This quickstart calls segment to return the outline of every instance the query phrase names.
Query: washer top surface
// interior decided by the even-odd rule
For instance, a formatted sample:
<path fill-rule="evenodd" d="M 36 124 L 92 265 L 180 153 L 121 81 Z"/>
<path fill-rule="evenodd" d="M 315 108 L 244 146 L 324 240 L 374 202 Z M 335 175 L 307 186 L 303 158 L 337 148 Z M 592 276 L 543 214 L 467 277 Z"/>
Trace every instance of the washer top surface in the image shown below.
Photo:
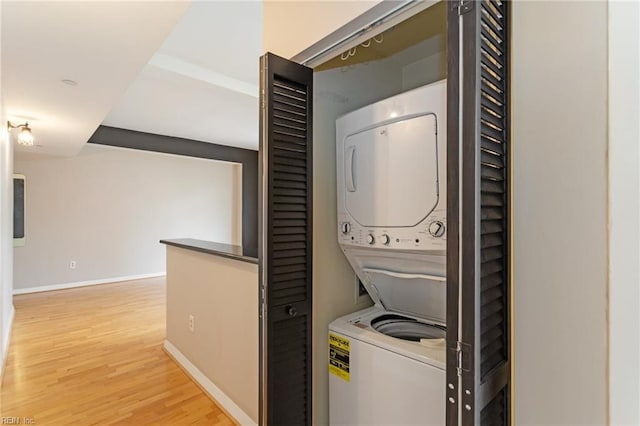
<path fill-rule="evenodd" d="M 337 319 L 330 324 L 329 328 L 330 332 L 336 332 L 348 337 L 371 344 L 380 348 L 395 352 L 420 362 L 426 363 L 441 369 L 445 370 L 445 346 L 446 330 L 441 326 L 427 323 L 418 318 L 413 317 L 388 311 L 380 307 L 375 306 L 370 308 L 353 313 Z"/>

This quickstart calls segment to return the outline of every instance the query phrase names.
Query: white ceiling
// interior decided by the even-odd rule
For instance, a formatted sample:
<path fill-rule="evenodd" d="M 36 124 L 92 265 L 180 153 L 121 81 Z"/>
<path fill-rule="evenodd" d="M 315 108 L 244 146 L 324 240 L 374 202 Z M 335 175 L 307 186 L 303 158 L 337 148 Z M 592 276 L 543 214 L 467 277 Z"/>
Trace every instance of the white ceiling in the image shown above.
<path fill-rule="evenodd" d="M 55 155 L 74 155 L 79 151 L 150 59 L 190 5 L 185 2 L 11 2 L 3 1 L 1 5 L 2 69 L 2 92 L 7 118 L 16 122 L 29 121 L 39 148 L 17 148 L 18 151 L 28 149 Z M 79 85 L 71 86 L 61 83 L 62 79 L 75 80 Z"/>
<path fill-rule="evenodd" d="M 262 1 L 216 1 L 212 2 L 194 2 L 170 35 L 103 121 L 105 125 L 251 149 L 258 149 L 258 84 L 259 74 L 258 61 L 262 48 Z"/>
<path fill-rule="evenodd" d="M 16 122 L 29 121 L 38 147 L 26 148 L 15 145 L 17 150 L 57 155 L 76 155 L 100 124 L 128 129 L 251 149 L 258 148 L 258 60 L 262 47 L 262 1 L 171 2 L 5 2 L 1 3 L 2 22 L 2 90 L 7 118 Z M 62 84 L 63 78 L 78 81 L 77 87 Z"/>

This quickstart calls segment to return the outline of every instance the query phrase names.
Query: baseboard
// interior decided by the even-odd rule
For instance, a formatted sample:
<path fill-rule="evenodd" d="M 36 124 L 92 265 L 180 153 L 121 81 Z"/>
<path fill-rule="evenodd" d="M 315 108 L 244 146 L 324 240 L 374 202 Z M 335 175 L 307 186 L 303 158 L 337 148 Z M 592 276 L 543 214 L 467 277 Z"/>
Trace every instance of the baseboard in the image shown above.
<path fill-rule="evenodd" d="M 168 355 L 176 361 L 176 362 L 223 410 L 239 424 L 243 426 L 257 426 L 257 423 L 238 406 L 221 390 L 194 365 L 169 341 L 165 339 L 164 344 L 164 348 Z"/>
<path fill-rule="evenodd" d="M 0 389 L 2 388 L 3 378 L 8 356 L 8 352 L 10 343 L 10 339 L 12 331 L 13 323 L 15 315 L 15 309 L 12 303 L 8 324 L 6 328 L 7 332 L 3 339 L 3 343 L 2 350 L 3 348 L 2 357 L 0 360 Z"/>
<path fill-rule="evenodd" d="M 166 275 L 165 271 L 164 272 L 155 273 L 135 275 L 94 280 L 57 284 L 16 289 L 13 290 L 13 295 L 17 295 L 24 294 L 42 292 L 58 290 L 97 285 L 120 282 L 134 280 L 160 277 Z"/>

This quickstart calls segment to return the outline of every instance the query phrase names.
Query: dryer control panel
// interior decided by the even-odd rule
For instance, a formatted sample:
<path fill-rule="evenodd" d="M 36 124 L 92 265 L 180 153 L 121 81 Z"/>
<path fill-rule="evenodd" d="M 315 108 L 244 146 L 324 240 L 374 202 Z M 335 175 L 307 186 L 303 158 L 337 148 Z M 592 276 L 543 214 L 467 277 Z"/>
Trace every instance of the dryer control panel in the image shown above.
<path fill-rule="evenodd" d="M 427 218 L 416 227 L 404 228 L 365 227 L 357 223 L 347 214 L 338 215 L 338 242 L 342 245 L 346 245 L 401 250 L 445 250 L 447 230 L 446 221 L 446 210 L 435 210 Z"/>

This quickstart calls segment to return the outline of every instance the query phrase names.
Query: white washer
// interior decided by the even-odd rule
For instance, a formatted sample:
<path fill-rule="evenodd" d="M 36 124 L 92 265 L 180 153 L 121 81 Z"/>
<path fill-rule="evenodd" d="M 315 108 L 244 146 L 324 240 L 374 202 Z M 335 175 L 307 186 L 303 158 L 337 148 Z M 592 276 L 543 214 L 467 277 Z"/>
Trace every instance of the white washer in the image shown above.
<path fill-rule="evenodd" d="M 330 421 L 331 425 L 443 425 L 445 421 L 446 231 L 446 81 L 441 81 L 383 100 L 340 117 L 336 123 L 338 206 L 338 243 L 374 302 L 374 307 L 337 319 L 329 325 Z"/>
<path fill-rule="evenodd" d="M 383 334 L 371 327 L 371 321 L 384 319 L 395 314 L 376 306 L 335 320 L 330 326 L 330 343 L 333 336 L 349 342 L 347 366 L 349 370 L 348 377 L 330 374 L 330 425 L 425 425 L 442 426 L 445 422 L 445 369 L 444 328 L 434 328 L 434 334 L 439 337 L 428 346 L 412 341 L 403 340 Z M 429 333 L 429 329 L 411 333 L 408 326 L 395 322 L 398 326 L 396 331 L 403 334 Z M 417 324 L 424 325 L 415 318 L 406 317 Z M 329 359 L 336 358 L 331 353 Z M 345 366 L 340 364 L 339 371 Z"/>

